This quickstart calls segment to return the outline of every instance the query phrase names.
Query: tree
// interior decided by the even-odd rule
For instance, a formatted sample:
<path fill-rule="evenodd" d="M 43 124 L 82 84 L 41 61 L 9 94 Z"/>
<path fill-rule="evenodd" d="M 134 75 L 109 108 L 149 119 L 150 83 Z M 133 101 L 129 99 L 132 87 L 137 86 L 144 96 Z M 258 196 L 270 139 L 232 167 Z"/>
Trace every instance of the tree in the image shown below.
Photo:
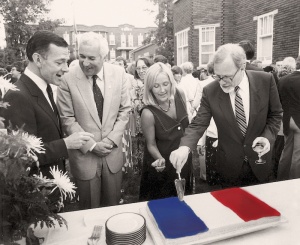
<path fill-rule="evenodd" d="M 158 5 L 159 11 L 156 17 L 156 23 L 158 27 L 155 33 L 155 39 L 152 41 L 157 44 L 159 48 L 158 47 L 157 54 L 159 54 L 164 55 L 172 66 L 174 63 L 174 36 L 173 19 L 172 0 L 148 0 Z M 150 39 L 148 40 L 151 40 L 151 36 Z"/>
<path fill-rule="evenodd" d="M 25 58 L 25 48 L 28 40 L 33 34 L 36 30 L 40 30 L 45 29 L 53 31 L 58 25 L 62 23 L 61 20 L 46 20 L 42 17 L 49 12 L 47 5 L 53 0 L 0 0 L 0 14 L 2 14 L 5 25 L 6 35 L 7 49 L 14 50 L 14 55 L 17 60 L 21 60 Z"/>

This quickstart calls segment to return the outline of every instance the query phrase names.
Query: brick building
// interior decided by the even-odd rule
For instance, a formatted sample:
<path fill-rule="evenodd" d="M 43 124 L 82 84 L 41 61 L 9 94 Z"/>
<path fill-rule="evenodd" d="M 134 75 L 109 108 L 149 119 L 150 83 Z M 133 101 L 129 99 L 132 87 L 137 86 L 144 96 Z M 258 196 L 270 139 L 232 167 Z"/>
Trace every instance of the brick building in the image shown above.
<path fill-rule="evenodd" d="M 143 41 L 148 35 L 149 32 L 156 29 L 156 27 L 148 27 L 142 28 L 136 27 L 132 25 L 127 24 L 123 24 L 116 27 L 109 27 L 101 25 L 88 26 L 84 25 L 76 25 L 77 31 L 77 36 L 79 41 L 81 33 L 92 31 L 103 35 L 107 40 L 109 45 L 109 49 L 108 60 L 114 60 L 118 56 L 123 56 L 125 59 L 130 60 L 129 51 L 141 46 Z M 66 40 L 70 46 L 70 57 L 75 59 L 76 55 L 76 41 L 75 34 L 73 26 L 59 26 L 55 32 Z"/>
<path fill-rule="evenodd" d="M 215 50 L 221 45 L 228 43 L 236 43 L 245 39 L 251 40 L 255 45 L 257 50 L 255 59 L 261 60 L 266 65 L 289 56 L 296 58 L 299 54 L 300 44 L 299 40 L 300 28 L 300 9 L 299 0 L 287 0 L 283 1 L 277 0 L 270 1 L 262 0 L 214 0 L 210 1 L 202 0 L 173 0 L 173 14 L 175 41 L 175 62 L 179 65 L 183 62 L 188 61 L 192 61 L 196 67 L 206 65 Z"/>

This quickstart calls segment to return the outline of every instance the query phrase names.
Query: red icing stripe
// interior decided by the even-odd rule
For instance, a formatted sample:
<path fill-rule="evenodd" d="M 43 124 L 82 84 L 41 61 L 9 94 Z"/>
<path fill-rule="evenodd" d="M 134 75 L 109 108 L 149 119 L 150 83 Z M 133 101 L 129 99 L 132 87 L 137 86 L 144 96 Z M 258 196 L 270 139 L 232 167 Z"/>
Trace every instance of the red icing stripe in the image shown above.
<path fill-rule="evenodd" d="M 218 191 L 212 192 L 211 193 L 215 198 L 225 206 L 229 208 L 234 212 L 242 219 L 247 222 L 247 221 L 256 220 L 264 217 L 281 216 L 279 212 L 262 201 L 244 190 L 239 188 L 229 188 L 231 189 L 226 189 Z"/>

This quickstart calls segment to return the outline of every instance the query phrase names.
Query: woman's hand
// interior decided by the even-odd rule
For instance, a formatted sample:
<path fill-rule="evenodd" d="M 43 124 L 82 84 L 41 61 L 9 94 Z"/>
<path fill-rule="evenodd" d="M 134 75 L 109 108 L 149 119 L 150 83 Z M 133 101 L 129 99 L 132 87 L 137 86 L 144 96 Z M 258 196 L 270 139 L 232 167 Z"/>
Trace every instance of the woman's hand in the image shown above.
<path fill-rule="evenodd" d="M 163 158 L 159 158 L 161 159 L 158 159 L 151 164 L 151 166 L 155 168 L 157 172 L 162 172 L 165 168 L 165 159 Z"/>

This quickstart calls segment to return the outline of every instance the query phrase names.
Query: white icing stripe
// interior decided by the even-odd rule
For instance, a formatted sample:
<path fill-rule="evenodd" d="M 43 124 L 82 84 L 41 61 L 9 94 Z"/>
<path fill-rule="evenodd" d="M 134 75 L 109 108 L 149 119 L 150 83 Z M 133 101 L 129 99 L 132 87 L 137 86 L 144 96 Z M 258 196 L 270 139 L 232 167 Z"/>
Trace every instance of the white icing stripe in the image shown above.
<path fill-rule="evenodd" d="M 231 225 L 233 225 L 245 223 L 237 214 L 230 209 L 225 206 L 216 199 L 209 193 L 201 194 L 201 198 L 197 197 L 193 198 L 193 196 L 189 196 L 189 200 L 185 200 L 188 205 L 192 208 L 195 213 L 206 225 L 210 230 Z"/>

